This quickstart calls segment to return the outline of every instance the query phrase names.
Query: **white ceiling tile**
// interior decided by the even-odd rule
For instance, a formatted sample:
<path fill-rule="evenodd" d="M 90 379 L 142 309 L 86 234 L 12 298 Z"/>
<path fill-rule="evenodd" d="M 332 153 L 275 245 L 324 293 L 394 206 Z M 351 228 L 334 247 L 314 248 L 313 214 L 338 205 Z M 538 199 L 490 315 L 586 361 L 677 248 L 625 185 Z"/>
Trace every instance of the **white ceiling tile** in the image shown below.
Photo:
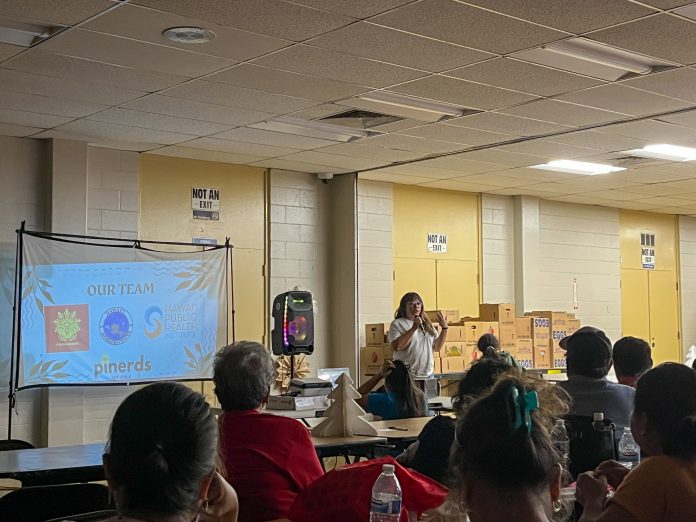
<path fill-rule="evenodd" d="M 264 130 L 244 127 L 240 127 L 215 134 L 212 137 L 234 141 L 293 148 L 296 149 L 311 149 L 333 145 L 337 142 L 333 141 Z"/>
<path fill-rule="evenodd" d="M 636 168 L 620 173 L 625 174 L 626 178 L 636 182 L 645 184 L 658 183 L 663 184 L 668 183 L 679 182 L 683 180 L 689 180 L 694 174 L 684 169 L 674 169 L 666 170 L 664 166 L 659 166 L 660 171 L 653 168 Z"/>
<path fill-rule="evenodd" d="M 644 140 L 636 139 L 598 131 L 580 131 L 558 136 L 553 136 L 546 138 L 546 141 L 594 149 L 598 151 L 623 151 L 641 148 L 649 143 Z"/>
<path fill-rule="evenodd" d="M 503 142 L 514 139 L 518 137 L 510 134 L 503 134 L 495 132 L 490 132 L 442 123 L 435 123 L 398 132 L 400 134 L 453 142 L 465 145 L 473 146 Z"/>
<path fill-rule="evenodd" d="M 44 129 L 0 123 L 0 136 L 26 137 L 40 132 Z"/>
<path fill-rule="evenodd" d="M 411 118 L 405 118 L 405 119 L 392 122 L 380 125 L 377 125 L 371 129 L 373 130 L 383 132 L 394 132 L 424 125 L 422 121 Z"/>
<path fill-rule="evenodd" d="M 624 193 L 634 194 L 634 200 L 636 195 L 651 196 L 674 196 L 684 194 L 685 188 L 684 186 L 673 186 L 669 183 L 654 183 L 650 184 L 643 184 L 623 189 Z M 691 188 L 696 192 L 696 180 L 694 180 Z"/>
<path fill-rule="evenodd" d="M 200 80 L 197 80 L 175 87 L 164 92 L 166 96 L 195 100 L 208 103 L 274 113 L 283 114 L 311 107 L 317 103 L 311 100 L 264 92 L 225 84 Z"/>
<path fill-rule="evenodd" d="M 471 65 L 452 71 L 448 71 L 447 75 L 467 80 L 542 96 L 550 96 L 595 86 L 602 85 L 602 81 L 554 69 L 507 58 L 498 58 L 480 63 Z"/>
<path fill-rule="evenodd" d="M 548 160 L 555 160 L 576 158 L 592 154 L 595 150 L 583 147 L 579 147 L 542 140 L 532 140 L 515 144 L 506 145 L 499 147 L 501 150 L 544 157 Z"/>
<path fill-rule="evenodd" d="M 567 125 L 583 126 L 610 122 L 626 118 L 629 116 L 613 112 L 607 111 L 550 99 L 536 101 L 523 105 L 498 111 L 509 115 L 525 117 Z"/>
<path fill-rule="evenodd" d="M 602 129 L 603 131 L 608 133 L 654 141 L 658 143 L 673 143 L 687 141 L 694 138 L 694 130 L 676 125 L 668 123 L 652 120 L 639 121 L 609 126 Z"/>
<path fill-rule="evenodd" d="M 490 192 L 500 188 L 492 185 L 486 185 L 478 183 L 468 182 L 465 181 L 466 177 L 459 180 L 455 180 L 449 179 L 420 183 L 421 186 L 432 188 L 470 192 L 476 193 L 483 192 Z"/>
<path fill-rule="evenodd" d="M 452 78 L 439 76 L 431 76 L 426 78 L 415 80 L 389 89 L 392 91 L 467 107 L 487 110 L 510 106 L 534 100 L 535 96 Z"/>
<path fill-rule="evenodd" d="M 11 17 L 33 21 L 49 22 L 64 25 L 72 25 L 82 21 L 114 5 L 113 3 L 107 0 L 62 0 L 58 3 L 54 0 L 3 0 L 0 4 L 0 13 Z"/>
<path fill-rule="evenodd" d="M 362 172 L 358 174 L 359 179 L 385 182 L 408 185 L 413 185 L 431 181 L 429 178 L 420 176 L 414 176 L 403 174 L 401 174 L 387 170 L 374 170 L 376 171 Z"/>
<path fill-rule="evenodd" d="M 609 189 L 599 190 L 595 191 L 583 192 L 582 194 L 587 197 L 619 202 L 620 201 L 633 201 L 637 200 L 639 196 L 635 193 L 629 192 L 633 187 L 627 187 L 629 188 Z"/>
<path fill-rule="evenodd" d="M 654 13 L 655 10 L 622 0 L 526 0 L 522 2 L 515 0 L 468 0 L 469 3 L 545 26 L 573 33 L 581 33 L 624 22 Z"/>
<path fill-rule="evenodd" d="M 129 142 L 130 141 L 137 142 L 163 144 L 172 144 L 189 140 L 196 137 L 188 134 L 168 132 L 104 122 L 100 122 L 82 119 L 67 123 L 56 128 L 57 131 L 76 134 L 84 136 L 102 138 L 110 140 Z"/>
<path fill-rule="evenodd" d="M 242 64 L 207 77 L 208 81 L 219 82 L 264 91 L 326 102 L 349 97 L 369 91 L 368 87 L 300 74 L 248 64 Z"/>
<path fill-rule="evenodd" d="M 694 213 L 694 208 L 686 207 L 673 207 L 669 206 L 669 207 L 650 208 L 648 209 L 650 212 L 661 213 L 676 215 L 688 215 Z"/>
<path fill-rule="evenodd" d="M 188 0 L 135 0 L 133 3 L 150 7 L 163 11 L 214 22 L 220 24 L 266 35 L 297 41 L 301 41 L 351 23 L 355 18 L 306 7 L 288 1 L 278 0 L 208 0 L 204 2 L 192 2 Z"/>
<path fill-rule="evenodd" d="M 657 187 L 657 189 L 676 191 L 680 191 L 678 192 L 669 194 L 651 193 L 648 195 L 663 196 L 674 196 L 692 199 L 696 190 L 696 178 L 688 179 L 658 183 L 655 183 L 651 185 L 644 185 L 648 187 Z"/>
<path fill-rule="evenodd" d="M 282 48 L 292 44 L 293 42 L 207 22 L 133 5 L 126 4 L 89 22 L 80 27 L 90 30 L 187 50 L 194 50 L 201 53 L 241 61 L 251 59 Z M 212 31 L 217 36 L 212 41 L 194 46 L 172 42 L 161 35 L 164 30 L 174 27 L 191 27 L 189 26 L 201 27 Z"/>
<path fill-rule="evenodd" d="M 325 103 L 309 108 L 294 112 L 292 116 L 308 120 L 319 119 L 339 113 L 344 112 L 347 107 L 329 103 Z"/>
<path fill-rule="evenodd" d="M 557 99 L 578 104 L 637 116 L 641 116 L 685 108 L 691 105 L 687 102 L 640 90 L 614 84 L 596 87 L 559 96 Z"/>
<path fill-rule="evenodd" d="M 115 87 L 121 87 L 140 91 L 153 92 L 173 86 L 188 80 L 185 76 L 160 73 L 152 71 L 102 63 L 95 61 L 46 52 L 32 49 L 2 64 L 2 67 L 25 72 L 88 82 Z"/>
<path fill-rule="evenodd" d="M 680 113 L 667 116 L 663 116 L 659 118 L 659 121 L 670 123 L 693 129 L 696 129 L 696 110 L 689 111 Z"/>
<path fill-rule="evenodd" d="M 26 49 L 25 47 L 7 44 L 4 43 L 0 43 L 0 62 L 5 60 L 20 53 Z"/>
<path fill-rule="evenodd" d="M 426 73 L 412 69 L 340 53 L 326 49 L 322 49 L 305 45 L 297 45 L 252 61 L 256 64 L 288 71 L 344 82 L 379 88 L 425 76 Z"/>
<path fill-rule="evenodd" d="M 536 183 L 531 185 L 509 188 L 498 189 L 490 192 L 493 194 L 511 196 L 520 195 L 524 195 L 546 197 L 560 195 L 559 193 L 552 190 L 548 190 L 549 185 L 544 183 Z"/>
<path fill-rule="evenodd" d="M 173 132 L 178 132 L 198 136 L 202 136 L 221 132 L 230 128 L 230 125 L 200 121 L 200 120 L 189 119 L 166 115 L 162 115 L 120 108 L 113 108 L 106 111 L 98 113 L 88 117 L 87 119 L 97 121 L 107 122 L 138 127 Z"/>
<path fill-rule="evenodd" d="M 396 174 L 403 174 L 409 176 L 413 176 L 431 179 L 443 179 L 460 177 L 462 173 L 440 169 L 429 168 L 422 165 L 422 162 L 389 167 L 384 169 L 380 169 L 381 171 L 390 172 Z"/>
<path fill-rule="evenodd" d="M 385 162 L 377 160 L 366 159 L 354 157 L 331 154 L 315 151 L 307 151 L 286 156 L 281 159 L 283 159 L 319 165 L 323 165 L 352 170 L 357 170 L 368 169 L 383 166 Z"/>
<path fill-rule="evenodd" d="M 91 103 L 81 102 L 46 96 L 16 92 L 0 91 L 0 108 L 19 110 L 44 114 L 77 118 L 85 116 L 108 108 L 110 106 Z"/>
<path fill-rule="evenodd" d="M 425 0 L 407 5 L 371 19 L 375 23 L 474 48 L 496 53 L 507 53 L 553 41 L 565 37 L 564 33 L 454 1 L 446 0 Z"/>
<path fill-rule="evenodd" d="M 42 43 L 39 49 L 107 63 L 190 77 L 196 77 L 223 69 L 238 62 L 232 60 L 173 48 L 80 29 L 69 29 Z"/>
<path fill-rule="evenodd" d="M 330 49 L 340 52 L 431 72 L 439 72 L 484 60 L 495 55 L 444 42 L 365 22 L 360 22 L 326 34 L 312 40 L 311 45 Z"/>
<path fill-rule="evenodd" d="M 301 4 L 306 6 L 333 12 L 360 19 L 369 17 L 405 4 L 412 2 L 414 0 L 351 0 L 349 3 L 344 0 L 294 0 L 295 3 Z"/>
<path fill-rule="evenodd" d="M 0 122 L 7 124 L 11 124 L 20 126 L 42 128 L 49 128 L 66 123 L 74 118 L 59 116 L 42 114 L 31 112 L 7 109 L 0 109 Z"/>
<path fill-rule="evenodd" d="M 405 150 L 411 152 L 420 152 L 424 155 L 452 152 L 463 149 L 460 144 L 434 140 L 417 137 L 394 134 L 387 134 L 364 140 L 365 145 L 373 145 L 398 150 Z"/>
<path fill-rule="evenodd" d="M 649 197 L 635 197 L 634 199 L 640 202 L 645 202 L 650 204 L 655 207 L 674 206 L 688 205 L 691 200 L 686 198 L 682 198 L 671 196 L 651 196 Z"/>
<path fill-rule="evenodd" d="M 261 160 L 264 158 L 256 156 L 226 152 L 206 150 L 202 149 L 190 148 L 182 146 L 168 146 L 156 149 L 152 154 L 176 157 L 198 160 L 219 162 L 237 164 L 245 164 Z"/>
<path fill-rule="evenodd" d="M 555 132 L 559 132 L 572 129 L 572 126 L 564 125 L 527 118 L 511 116 L 492 112 L 486 112 L 449 120 L 448 119 L 447 124 L 488 131 L 499 133 L 523 136 L 531 136 Z"/>
<path fill-rule="evenodd" d="M 117 105 L 140 97 L 146 94 L 145 92 L 93 84 L 75 80 L 61 79 L 4 69 L 0 69 L 0 84 L 3 90 L 20 93 L 26 93 L 106 105 Z"/>
<path fill-rule="evenodd" d="M 423 153 L 390 149 L 368 144 L 371 142 L 366 140 L 355 143 L 343 143 L 323 148 L 318 151 L 319 152 L 376 160 L 385 163 L 413 160 L 422 157 Z"/>
<path fill-rule="evenodd" d="M 670 9 L 676 7 L 683 6 L 687 4 L 691 4 L 693 0 L 644 0 L 642 3 L 661 9 Z"/>
<path fill-rule="evenodd" d="M 314 173 L 343 173 L 352 172 L 348 169 L 342 169 L 334 167 L 330 167 L 325 165 L 315 165 L 308 163 L 288 160 L 280 158 L 275 158 L 271 159 L 265 160 L 250 163 L 255 166 L 301 172 Z"/>
<path fill-rule="evenodd" d="M 151 95 L 126 104 L 123 107 L 150 113 L 168 115 L 232 125 L 243 125 L 258 122 L 273 117 L 274 113 L 269 113 L 229 107 L 191 100 L 159 95 Z"/>
<path fill-rule="evenodd" d="M 645 18 L 592 33 L 585 37 L 630 51 L 683 64 L 689 64 L 696 63 L 696 24 L 689 21 L 665 14 Z M 646 35 L 659 35 L 659 37 L 650 37 Z"/>
<path fill-rule="evenodd" d="M 41 139 L 61 139 L 78 141 L 82 141 L 94 146 L 123 150 L 142 152 L 160 148 L 163 144 L 155 143 L 149 143 L 141 141 L 125 141 L 103 136 L 99 136 L 92 134 L 84 134 L 76 132 L 64 131 L 51 129 L 32 136 L 32 138 Z"/>
<path fill-rule="evenodd" d="M 474 174 L 497 171 L 501 171 L 501 165 L 492 163 L 466 160 L 453 156 L 449 156 L 417 162 L 417 165 L 421 165 L 425 167 L 436 169 L 442 169 L 448 171 L 456 172 L 461 176 L 468 174 Z"/>
<path fill-rule="evenodd" d="M 215 151 L 228 152 L 266 158 L 288 155 L 299 151 L 299 149 L 273 146 L 250 143 L 237 142 L 209 137 L 204 137 L 185 142 L 182 146 L 189 148 L 196 148 Z"/>
<path fill-rule="evenodd" d="M 696 82 L 696 70 L 686 67 L 674 69 L 659 73 L 642 76 L 621 82 L 622 84 L 647 91 L 691 101 L 696 101 L 696 92 L 693 87 Z"/>
<path fill-rule="evenodd" d="M 512 177 L 507 175 L 489 172 L 490 173 L 484 173 L 471 175 L 453 179 L 456 181 L 492 186 L 500 188 L 508 188 L 531 185 L 535 182 L 525 179 Z"/>
<path fill-rule="evenodd" d="M 498 149 L 485 149 L 481 150 L 463 153 L 452 157 L 461 159 L 493 163 L 515 167 L 523 167 L 546 162 L 544 157 L 506 151 Z"/>

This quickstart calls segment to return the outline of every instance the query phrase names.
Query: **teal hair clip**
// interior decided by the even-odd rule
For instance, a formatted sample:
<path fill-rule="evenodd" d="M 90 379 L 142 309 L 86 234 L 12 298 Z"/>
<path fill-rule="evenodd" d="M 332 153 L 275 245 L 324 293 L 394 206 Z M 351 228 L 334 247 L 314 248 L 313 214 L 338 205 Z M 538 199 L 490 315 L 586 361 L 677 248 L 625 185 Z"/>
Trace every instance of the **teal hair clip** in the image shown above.
<path fill-rule="evenodd" d="M 532 424 L 531 417 L 531 412 L 539 408 L 539 401 L 537 391 L 526 391 L 521 387 L 512 385 L 510 388 L 510 395 L 512 410 L 511 420 L 512 422 L 512 433 L 516 432 L 523 426 L 525 426 L 527 433 L 531 433 Z"/>

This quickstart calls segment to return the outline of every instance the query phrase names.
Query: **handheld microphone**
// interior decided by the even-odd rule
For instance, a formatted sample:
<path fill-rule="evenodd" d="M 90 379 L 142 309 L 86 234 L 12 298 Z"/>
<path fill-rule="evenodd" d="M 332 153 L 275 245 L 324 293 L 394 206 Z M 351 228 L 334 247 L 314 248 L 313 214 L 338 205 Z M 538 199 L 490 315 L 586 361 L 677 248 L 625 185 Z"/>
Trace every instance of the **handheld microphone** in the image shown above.
<path fill-rule="evenodd" d="M 425 327 L 424 323 L 421 317 L 421 321 L 419 325 L 419 326 L 422 332 L 425 333 Z M 418 317 L 420 318 L 420 314 Z"/>

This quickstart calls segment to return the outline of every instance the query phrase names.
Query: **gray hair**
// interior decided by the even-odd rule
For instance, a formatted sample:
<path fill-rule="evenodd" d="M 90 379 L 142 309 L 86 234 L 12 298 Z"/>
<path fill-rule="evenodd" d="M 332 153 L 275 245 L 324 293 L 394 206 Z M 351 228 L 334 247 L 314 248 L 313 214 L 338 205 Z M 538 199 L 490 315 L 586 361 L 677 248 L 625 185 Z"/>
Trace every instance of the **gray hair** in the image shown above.
<path fill-rule="evenodd" d="M 215 393 L 223 410 L 245 410 L 258 408 L 269 393 L 275 376 L 274 364 L 267 348 L 257 342 L 249 341 L 240 341 L 224 347 L 216 354 L 213 371 L 213 378 L 215 386 Z"/>

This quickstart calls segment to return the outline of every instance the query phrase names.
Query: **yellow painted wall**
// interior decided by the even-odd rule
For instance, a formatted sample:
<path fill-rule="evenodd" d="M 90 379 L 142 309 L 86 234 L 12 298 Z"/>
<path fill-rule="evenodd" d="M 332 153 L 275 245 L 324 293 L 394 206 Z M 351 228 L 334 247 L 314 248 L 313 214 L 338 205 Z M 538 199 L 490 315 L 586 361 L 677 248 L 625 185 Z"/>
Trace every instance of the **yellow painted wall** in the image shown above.
<path fill-rule="evenodd" d="M 464 315 L 477 316 L 480 296 L 479 257 L 480 253 L 480 221 L 479 196 L 474 194 L 394 184 L 393 198 L 394 305 L 396 309 L 402 295 L 409 290 L 421 293 L 427 308 L 456 308 Z M 447 253 L 430 253 L 427 248 L 427 233 L 447 234 Z"/>
<path fill-rule="evenodd" d="M 141 239 L 191 242 L 193 237 L 207 237 L 216 238 L 219 244 L 224 243 L 226 237 L 230 237 L 233 248 L 234 293 L 236 314 L 234 320 L 236 340 L 248 339 L 262 342 L 266 310 L 263 268 L 265 260 L 265 169 L 145 154 L 140 157 L 140 202 L 139 233 Z M 192 216 L 191 199 L 191 190 L 194 186 L 220 189 L 220 221 L 193 220 Z M 210 392 L 212 387 L 206 382 L 205 391 Z"/>
<path fill-rule="evenodd" d="M 678 234 L 676 217 L 671 215 L 621 210 L 619 216 L 620 236 L 622 305 L 622 327 L 623 335 L 630 335 L 646 339 L 653 347 L 653 359 L 656 364 L 667 361 L 681 361 L 681 356 L 679 292 L 677 287 L 679 266 Z M 642 268 L 641 249 L 641 233 L 655 234 L 655 269 L 646 269 Z"/>

